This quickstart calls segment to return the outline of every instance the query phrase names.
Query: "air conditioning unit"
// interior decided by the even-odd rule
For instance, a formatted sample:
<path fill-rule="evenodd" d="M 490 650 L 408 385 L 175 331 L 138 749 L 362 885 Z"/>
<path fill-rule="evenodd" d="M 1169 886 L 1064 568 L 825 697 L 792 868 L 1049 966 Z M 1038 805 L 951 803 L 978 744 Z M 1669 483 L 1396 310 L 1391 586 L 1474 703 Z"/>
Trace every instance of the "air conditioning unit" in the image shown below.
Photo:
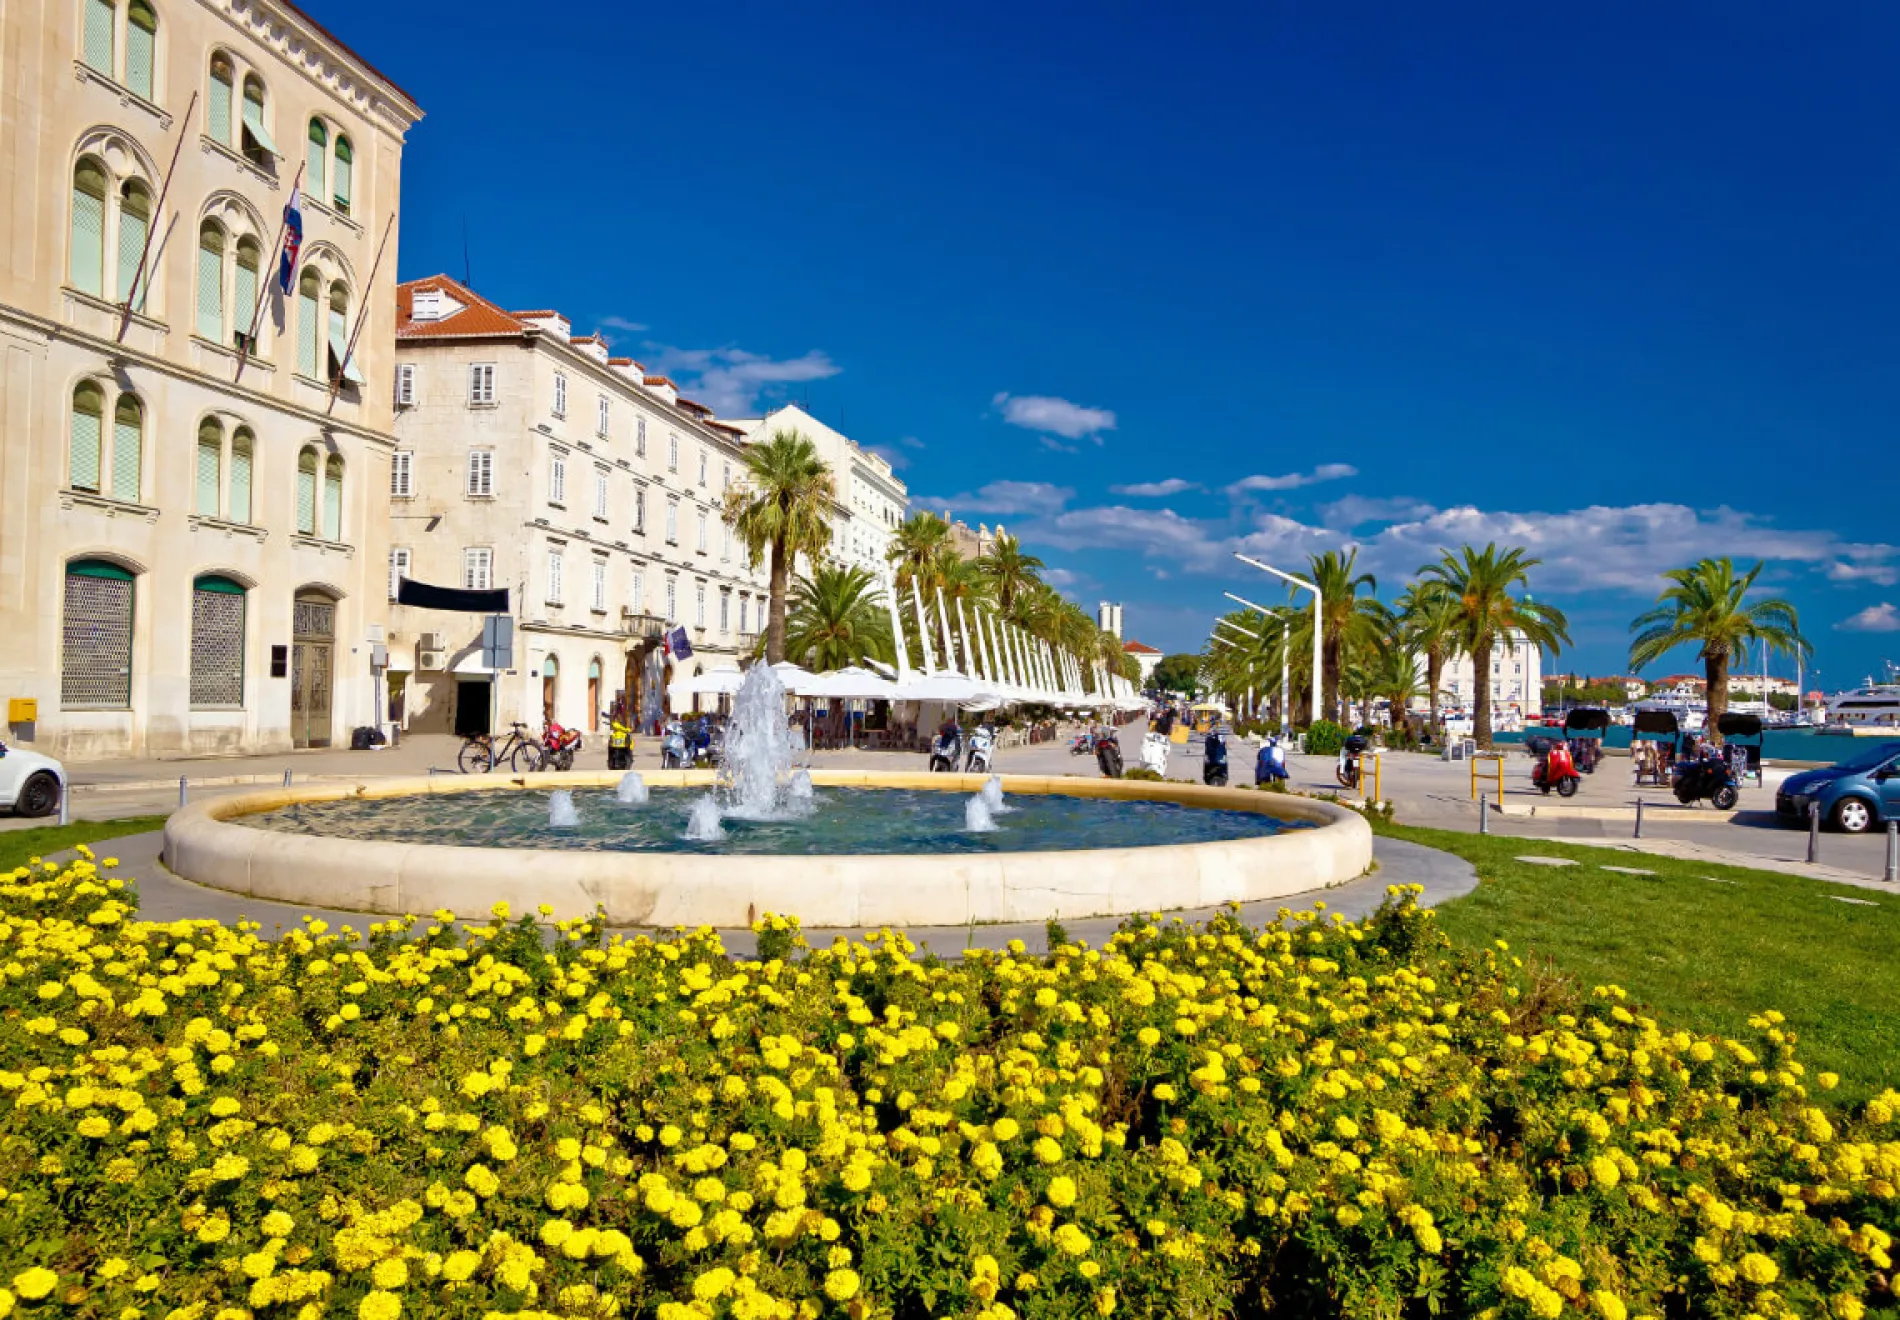
<path fill-rule="evenodd" d="M 425 652 L 439 652 L 443 650 L 444 646 L 441 633 L 436 631 L 426 631 L 419 634 L 419 649 Z"/>
<path fill-rule="evenodd" d="M 419 654 L 419 668 L 424 671 L 442 671 L 445 667 L 445 653 L 440 650 L 432 650 L 422 649 Z"/>

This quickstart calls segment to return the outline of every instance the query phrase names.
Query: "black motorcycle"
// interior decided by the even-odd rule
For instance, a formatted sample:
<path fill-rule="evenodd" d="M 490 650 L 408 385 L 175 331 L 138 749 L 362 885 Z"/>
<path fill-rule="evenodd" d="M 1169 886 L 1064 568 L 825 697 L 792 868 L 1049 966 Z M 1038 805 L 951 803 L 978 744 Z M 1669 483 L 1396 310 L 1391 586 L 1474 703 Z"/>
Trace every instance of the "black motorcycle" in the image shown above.
<path fill-rule="evenodd" d="M 1739 801 L 1739 785 L 1726 759 L 1719 756 L 1705 756 L 1677 763 L 1674 768 L 1672 788 L 1677 800 L 1685 806 L 1707 799 L 1719 810 L 1733 810 Z"/>
<path fill-rule="evenodd" d="M 1344 788 L 1353 789 L 1359 786 L 1361 775 L 1361 760 L 1370 743 L 1363 735 L 1353 734 L 1344 740 L 1336 765 L 1336 779 Z"/>
<path fill-rule="evenodd" d="M 1205 785 L 1219 787 L 1227 786 L 1229 778 L 1228 755 L 1224 735 L 1216 730 L 1211 730 L 1204 736 L 1204 751 L 1203 781 Z"/>
<path fill-rule="evenodd" d="M 1121 778 L 1125 766 L 1118 740 L 1112 735 L 1097 739 L 1095 751 L 1097 761 L 1103 775 L 1110 778 Z"/>

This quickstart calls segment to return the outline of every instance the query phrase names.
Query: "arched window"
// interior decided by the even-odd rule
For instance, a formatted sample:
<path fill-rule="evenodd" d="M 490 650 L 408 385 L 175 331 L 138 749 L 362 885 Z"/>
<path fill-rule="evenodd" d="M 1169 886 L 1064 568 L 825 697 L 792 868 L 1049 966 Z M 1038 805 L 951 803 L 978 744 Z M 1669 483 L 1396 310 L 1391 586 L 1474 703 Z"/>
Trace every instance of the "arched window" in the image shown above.
<path fill-rule="evenodd" d="M 222 425 L 214 418 L 206 418 L 200 423 L 197 442 L 193 509 L 200 517 L 217 518 L 220 513 L 224 437 Z"/>
<path fill-rule="evenodd" d="M 226 517 L 231 522 L 248 525 L 251 521 L 251 506 L 252 502 L 254 437 L 248 428 L 240 426 L 234 432 L 231 443 L 230 486 Z"/>
<path fill-rule="evenodd" d="M 67 563 L 62 627 L 61 704 L 66 709 L 123 709 L 130 706 L 134 594 L 132 574 L 117 564 L 99 560 L 78 560 Z"/>
<path fill-rule="evenodd" d="M 315 271 L 306 269 L 299 282 L 298 310 L 298 373 L 313 379 L 319 378 L 319 302 L 322 282 Z"/>
<path fill-rule="evenodd" d="M 70 248 L 70 280 L 75 289 L 102 298 L 104 289 L 104 243 L 107 176 L 103 166 L 95 158 L 81 158 L 75 168 L 72 201 Z"/>
<path fill-rule="evenodd" d="M 113 0 L 84 0 L 85 10 L 83 41 L 83 60 L 86 65 L 110 78 L 115 77 L 114 34 L 116 23 L 116 12 Z"/>
<path fill-rule="evenodd" d="M 333 195 L 336 210 L 343 215 L 349 215 L 351 210 L 353 175 L 353 151 L 349 139 L 339 133 L 335 141 L 334 191 Z"/>
<path fill-rule="evenodd" d="M 320 200 L 325 196 L 326 165 L 328 153 L 328 135 L 321 119 L 313 118 L 309 121 L 307 146 L 305 189 Z"/>
<path fill-rule="evenodd" d="M 252 73 L 244 77 L 243 89 L 241 149 L 248 159 L 260 167 L 268 167 L 272 159 L 280 155 L 265 125 L 265 92 L 262 82 Z"/>
<path fill-rule="evenodd" d="M 236 264 L 234 288 L 234 314 L 237 319 L 232 342 L 247 353 L 255 353 L 258 347 L 248 339 L 257 314 L 262 263 L 261 248 L 255 238 L 247 235 L 238 240 L 236 247 Z"/>
<path fill-rule="evenodd" d="M 215 221 L 208 219 L 201 224 L 196 277 L 196 333 L 202 338 L 219 344 L 225 343 L 223 281 L 225 237 L 222 227 Z"/>
<path fill-rule="evenodd" d="M 297 475 L 297 529 L 299 533 L 315 536 L 317 529 L 317 507 L 318 457 L 315 449 L 306 447 L 299 455 Z"/>
<path fill-rule="evenodd" d="M 93 381 L 82 381 L 73 391 L 69 438 L 69 485 L 72 489 L 96 492 L 100 489 L 103 443 L 104 391 Z"/>
<path fill-rule="evenodd" d="M 146 0 L 132 0 L 128 10 L 125 85 L 133 92 L 149 101 L 153 99 L 156 35 L 157 20 L 154 10 Z"/>
<path fill-rule="evenodd" d="M 228 577 L 206 574 L 193 581 L 190 704 L 193 708 L 236 709 L 244 705 L 245 587 Z"/>
<path fill-rule="evenodd" d="M 227 147 L 232 141 L 233 68 L 229 57 L 221 51 L 213 51 L 210 62 L 210 83 L 207 102 L 207 119 L 208 137 Z"/>
<path fill-rule="evenodd" d="M 143 427 L 143 407 L 135 394 L 120 394 L 115 410 L 112 455 L 112 494 L 116 499 L 136 503 L 140 500 Z"/>
<path fill-rule="evenodd" d="M 340 384 L 345 381 L 361 386 L 366 381 L 354 361 L 347 356 L 350 350 L 349 291 L 341 281 L 331 284 L 329 296 L 329 318 L 328 331 L 329 355 L 328 362 L 330 378 Z"/>
<path fill-rule="evenodd" d="M 120 302 L 128 304 L 136 311 L 143 311 L 148 297 L 150 282 L 149 272 L 141 279 L 141 267 L 152 216 L 152 195 L 142 180 L 131 179 L 125 182 L 120 189 L 117 262 L 118 266 L 117 292 Z"/>
<path fill-rule="evenodd" d="M 343 492 L 343 460 L 338 456 L 332 455 L 327 459 L 324 469 L 323 494 L 323 538 L 332 542 L 340 542 Z"/>

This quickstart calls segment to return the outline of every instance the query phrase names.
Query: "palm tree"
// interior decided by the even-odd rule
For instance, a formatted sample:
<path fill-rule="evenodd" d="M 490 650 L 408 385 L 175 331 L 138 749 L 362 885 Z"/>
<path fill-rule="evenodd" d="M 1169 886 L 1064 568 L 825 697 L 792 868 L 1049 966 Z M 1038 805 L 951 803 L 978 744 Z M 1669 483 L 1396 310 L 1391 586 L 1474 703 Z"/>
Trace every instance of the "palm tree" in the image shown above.
<path fill-rule="evenodd" d="M 1630 665 L 1636 671 L 1678 646 L 1696 644 L 1706 671 L 1707 726 L 1713 739 L 1720 742 L 1718 722 L 1728 705 L 1729 664 L 1748 642 L 1761 643 L 1783 654 L 1809 656 L 1812 646 L 1800 635 L 1796 607 L 1779 596 L 1745 604 L 1744 598 L 1764 568 L 1761 562 L 1738 577 L 1732 560 L 1705 558 L 1688 567 L 1671 570 L 1662 575 L 1671 584 L 1658 596 L 1656 606 L 1633 621 Z"/>
<path fill-rule="evenodd" d="M 765 653 L 768 664 L 784 660 L 788 578 L 798 555 L 805 554 L 815 563 L 831 542 L 829 507 L 834 498 L 833 478 L 810 439 L 795 431 L 777 431 L 769 442 L 747 447 L 742 454 L 745 467 L 740 488 L 727 498 L 724 517 L 745 545 L 752 569 L 768 556 L 770 564 L 768 618 Z"/>
<path fill-rule="evenodd" d="M 1041 582 L 1037 572 L 1044 567 L 1044 561 L 1023 551 L 1018 538 L 1008 534 L 999 534 L 989 549 L 978 561 L 980 568 L 992 581 L 994 598 L 1001 609 L 1007 612 L 1018 595 L 1032 584 Z"/>
<path fill-rule="evenodd" d="M 917 512 L 906 519 L 893 534 L 888 556 L 896 567 L 896 582 L 901 587 L 907 587 L 913 578 L 922 577 L 928 582 L 928 573 L 943 553 L 952 552 L 950 526 L 942 518 L 927 512 Z"/>
<path fill-rule="evenodd" d="M 1321 600 L 1323 686 L 1322 707 L 1328 718 L 1334 717 L 1338 703 L 1341 671 L 1349 650 L 1363 650 L 1377 645 L 1387 620 L 1385 610 L 1374 598 L 1358 596 L 1359 589 L 1376 590 L 1376 578 L 1370 573 L 1355 575 L 1357 548 L 1342 554 L 1331 550 L 1309 557 L 1309 579 L 1320 588 Z"/>
<path fill-rule="evenodd" d="M 1455 602 L 1453 637 L 1459 651 L 1471 655 L 1474 675 L 1474 736 L 1479 747 L 1491 747 L 1491 656 L 1494 643 L 1515 633 L 1552 654 L 1569 642 L 1566 620 L 1560 609 L 1509 594 L 1514 585 L 1528 585 L 1528 570 L 1541 563 L 1518 546 L 1501 552 L 1493 542 L 1480 553 L 1467 544 L 1457 555 L 1445 550 L 1439 562 L 1421 567 L 1421 589 Z"/>
<path fill-rule="evenodd" d="M 884 593 L 866 569 L 822 563 L 813 575 L 797 579 L 787 617 L 786 654 L 796 662 L 817 672 L 862 664 L 867 658 L 889 663 L 895 656 Z"/>
<path fill-rule="evenodd" d="M 1430 709 L 1429 714 L 1430 728 L 1437 730 L 1439 723 L 1439 706 L 1444 666 L 1456 656 L 1456 605 L 1442 593 L 1429 590 L 1419 583 L 1408 585 L 1397 603 L 1396 613 L 1408 645 L 1425 658 L 1425 687 Z"/>
<path fill-rule="evenodd" d="M 1387 701 L 1389 717 L 1394 731 L 1404 731 L 1410 728 L 1409 702 L 1419 693 L 1418 661 L 1419 654 L 1405 634 L 1401 632 L 1386 640 L 1366 664 L 1364 679 L 1370 698 L 1382 698 Z"/>

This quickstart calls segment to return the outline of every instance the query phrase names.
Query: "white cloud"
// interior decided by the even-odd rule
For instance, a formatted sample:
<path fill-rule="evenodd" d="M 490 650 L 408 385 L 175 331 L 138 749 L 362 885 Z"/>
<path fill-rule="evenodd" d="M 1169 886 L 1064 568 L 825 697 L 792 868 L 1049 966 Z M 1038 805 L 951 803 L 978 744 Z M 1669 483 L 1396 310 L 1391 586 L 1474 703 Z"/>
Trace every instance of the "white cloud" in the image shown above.
<path fill-rule="evenodd" d="M 1349 464 L 1339 463 L 1321 464 L 1308 473 L 1294 473 L 1275 476 L 1267 475 L 1253 475 L 1244 478 L 1226 487 L 1228 494 L 1237 496 L 1252 492 L 1289 490 L 1329 481 L 1358 476 L 1358 469 Z"/>
<path fill-rule="evenodd" d="M 1038 515 L 1054 514 L 1065 506 L 1074 493 L 1073 488 L 1041 482 L 1002 480 L 988 483 L 974 492 L 950 496 L 912 496 L 912 507 L 938 512 L 948 508 L 955 517 L 965 512 L 995 515 L 1029 514 Z"/>
<path fill-rule="evenodd" d="M 610 315 L 599 319 L 598 325 L 601 329 L 618 331 L 626 333 L 644 333 L 650 328 L 647 324 L 634 321 L 628 318 L 615 315 Z"/>
<path fill-rule="evenodd" d="M 1900 632 L 1900 609 L 1891 603 L 1883 602 L 1865 608 L 1835 626 L 1838 630 L 1857 632 L 1879 633 Z"/>
<path fill-rule="evenodd" d="M 1347 530 L 1371 524 L 1386 524 L 1423 518 L 1437 512 L 1431 505 L 1405 497 L 1369 497 L 1357 495 L 1347 495 L 1338 500 L 1319 506 L 1318 512 L 1324 525 L 1333 528 Z"/>
<path fill-rule="evenodd" d="M 1006 392 L 999 392 L 992 398 L 992 406 L 1000 410 L 1006 423 L 1031 430 L 1072 440 L 1090 438 L 1098 445 L 1102 443 L 1100 433 L 1116 428 L 1116 414 L 1111 410 L 1082 406 L 1054 396 L 1014 396 Z M 1060 449 L 1060 445 L 1045 441 L 1048 447 Z"/>
<path fill-rule="evenodd" d="M 1160 481 L 1110 486 L 1111 493 L 1136 498 L 1151 498 L 1166 497 L 1186 491 L 1205 489 L 1201 484 L 1176 477 L 1172 477 Z"/>
<path fill-rule="evenodd" d="M 1866 582 L 1883 586 L 1890 586 L 1900 582 L 1900 569 L 1889 563 L 1863 562 L 1850 558 L 1834 561 L 1827 566 L 1826 574 L 1830 580 L 1843 583 Z M 1849 547 L 1846 553 L 1851 556 L 1865 547 Z"/>
<path fill-rule="evenodd" d="M 783 386 L 834 377 L 843 370 L 821 350 L 813 350 L 795 358 L 777 359 L 738 348 L 688 349 L 659 345 L 649 369 L 673 378 L 686 395 L 710 406 L 718 416 L 741 416 L 757 412 L 761 398 L 783 394 Z"/>
<path fill-rule="evenodd" d="M 1065 591 L 1072 590 L 1093 580 L 1068 569 L 1056 567 L 1045 567 L 1039 575 L 1050 585 Z"/>

